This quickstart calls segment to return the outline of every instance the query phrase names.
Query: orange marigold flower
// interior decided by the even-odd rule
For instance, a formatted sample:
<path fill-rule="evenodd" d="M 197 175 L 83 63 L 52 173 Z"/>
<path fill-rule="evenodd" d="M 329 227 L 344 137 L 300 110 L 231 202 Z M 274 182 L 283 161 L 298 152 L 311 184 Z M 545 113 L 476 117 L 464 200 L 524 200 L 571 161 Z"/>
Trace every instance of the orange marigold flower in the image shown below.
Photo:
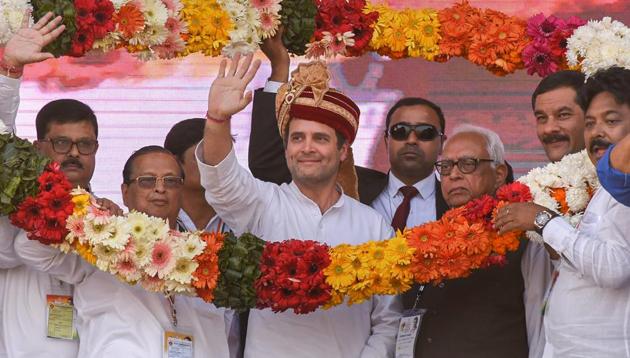
<path fill-rule="evenodd" d="M 122 33 L 124 37 L 128 38 L 132 37 L 135 33 L 139 31 L 143 28 L 145 23 L 143 14 L 141 10 L 137 6 L 130 2 L 121 7 L 119 11 L 113 15 L 113 20 L 116 25 L 118 30 Z"/>
<path fill-rule="evenodd" d="M 566 214 L 570 211 L 566 197 L 566 190 L 563 188 L 552 188 L 551 191 L 550 195 L 560 204 L 560 209 L 561 213 Z"/>
<path fill-rule="evenodd" d="M 470 46 L 468 50 L 468 59 L 472 62 L 476 64 L 485 66 L 493 64 L 497 58 L 495 46 L 488 37 L 481 37 L 478 41 L 474 41 Z"/>
<path fill-rule="evenodd" d="M 460 56 L 464 55 L 465 51 L 465 43 L 461 40 L 455 40 L 451 38 L 443 37 L 442 41 L 439 44 L 440 49 L 441 53 L 450 56 Z"/>
<path fill-rule="evenodd" d="M 199 296 L 201 298 L 206 302 L 212 302 L 214 299 L 213 290 L 208 289 L 204 288 L 197 288 L 196 290 L 197 296 Z"/>
<path fill-rule="evenodd" d="M 192 275 L 194 279 L 192 282 L 194 287 L 199 288 L 207 288 L 213 290 L 216 286 L 219 274 L 218 262 L 206 261 L 200 261 L 199 265 L 195 271 Z"/>

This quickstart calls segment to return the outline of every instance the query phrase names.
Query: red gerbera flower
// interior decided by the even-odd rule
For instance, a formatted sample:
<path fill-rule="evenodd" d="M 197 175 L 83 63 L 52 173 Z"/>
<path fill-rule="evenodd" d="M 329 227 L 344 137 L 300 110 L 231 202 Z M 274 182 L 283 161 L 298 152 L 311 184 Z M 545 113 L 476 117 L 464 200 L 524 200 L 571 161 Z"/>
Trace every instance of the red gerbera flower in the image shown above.
<path fill-rule="evenodd" d="M 497 190 L 496 195 L 497 199 L 513 203 L 518 202 L 528 202 L 533 200 L 530 190 L 528 186 L 520 182 L 515 182 L 502 186 Z"/>
<path fill-rule="evenodd" d="M 82 56 L 90 50 L 91 50 L 94 43 L 94 34 L 90 32 L 86 31 L 80 31 L 75 34 L 73 39 L 69 55 L 71 56 L 80 57 Z"/>

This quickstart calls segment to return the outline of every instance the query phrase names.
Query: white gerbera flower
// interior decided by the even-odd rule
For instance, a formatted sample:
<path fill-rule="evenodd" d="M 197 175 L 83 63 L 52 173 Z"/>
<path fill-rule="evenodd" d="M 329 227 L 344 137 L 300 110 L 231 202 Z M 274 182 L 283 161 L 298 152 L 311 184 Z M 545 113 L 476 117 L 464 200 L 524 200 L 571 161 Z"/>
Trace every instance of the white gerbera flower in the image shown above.
<path fill-rule="evenodd" d="M 166 7 L 162 1 L 158 0 L 145 0 L 144 4 L 143 13 L 145 16 L 147 23 L 151 26 L 160 27 L 164 27 L 165 24 L 168 18 L 168 11 Z"/>
<path fill-rule="evenodd" d="M 166 276 L 167 280 L 173 280 L 179 283 L 184 284 L 189 284 L 192 280 L 192 274 L 197 268 L 199 264 L 191 259 L 184 257 L 179 257 L 175 263 L 174 269 Z"/>

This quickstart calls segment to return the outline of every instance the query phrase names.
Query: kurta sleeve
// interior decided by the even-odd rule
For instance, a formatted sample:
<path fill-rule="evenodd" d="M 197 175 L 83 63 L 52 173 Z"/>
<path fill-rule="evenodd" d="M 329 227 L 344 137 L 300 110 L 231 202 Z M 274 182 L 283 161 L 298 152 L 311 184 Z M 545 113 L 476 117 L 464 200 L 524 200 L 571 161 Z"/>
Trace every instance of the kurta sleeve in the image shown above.
<path fill-rule="evenodd" d="M 19 95 L 20 79 L 15 79 L 0 75 L 0 119 L 5 126 L 9 128 L 10 131 L 15 132 L 15 123 L 20 99 Z"/>
<path fill-rule="evenodd" d="M 268 210 L 274 196 L 277 192 L 278 186 L 274 184 L 261 181 L 254 178 L 246 169 L 239 165 L 233 148 L 222 162 L 214 166 L 208 165 L 203 162 L 202 141 L 196 148 L 196 155 L 200 173 L 200 181 L 205 190 L 206 199 L 228 226 L 238 235 L 247 232 L 257 235 L 261 235 L 258 229 L 258 225 L 264 213 Z"/>
<path fill-rule="evenodd" d="M 9 218 L 3 215 L 0 219 L 0 269 L 9 269 L 18 266 L 22 263 L 21 261 L 15 252 L 14 247 L 14 240 L 19 230 L 15 226 L 11 225 Z"/>
<path fill-rule="evenodd" d="M 587 231 L 574 228 L 562 218 L 553 218 L 545 227 L 543 231 L 543 238 L 566 262 L 568 268 L 590 278 L 598 287 L 615 289 L 626 286 L 630 281 L 630 219 L 630 208 L 623 205 L 616 201 L 606 193 L 596 193 L 581 221 L 581 227 L 589 227 L 597 229 Z M 594 201 L 605 201 L 604 210 L 589 210 Z M 597 195 L 606 195 L 602 198 L 598 198 Z"/>
<path fill-rule="evenodd" d="M 525 308 L 526 324 L 528 337 L 529 357 L 533 358 L 542 357 L 545 344 L 545 339 L 542 310 L 542 307 L 546 290 L 550 281 L 552 266 L 551 260 L 543 245 L 529 241 L 521 260 L 521 270 L 523 277 L 524 287 L 523 300 Z"/>
<path fill-rule="evenodd" d="M 94 272 L 96 268 L 73 253 L 64 253 L 55 248 L 27 238 L 26 232 L 21 231 L 18 235 L 15 241 L 15 251 L 23 263 L 39 271 L 47 273 L 53 277 L 70 284 L 78 284 L 82 282 Z"/>

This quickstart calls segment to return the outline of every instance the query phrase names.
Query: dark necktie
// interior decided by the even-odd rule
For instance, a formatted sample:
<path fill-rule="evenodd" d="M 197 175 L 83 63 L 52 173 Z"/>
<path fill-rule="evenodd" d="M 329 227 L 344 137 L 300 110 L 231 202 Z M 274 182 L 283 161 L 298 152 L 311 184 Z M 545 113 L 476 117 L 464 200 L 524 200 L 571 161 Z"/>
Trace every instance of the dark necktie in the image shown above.
<path fill-rule="evenodd" d="M 394 216 L 392 220 L 392 227 L 396 230 L 401 230 L 401 231 L 405 228 L 406 224 L 410 211 L 410 203 L 413 197 L 415 197 L 419 192 L 415 187 L 411 186 L 402 186 L 399 190 L 403 195 L 403 200 L 397 209 Z"/>

